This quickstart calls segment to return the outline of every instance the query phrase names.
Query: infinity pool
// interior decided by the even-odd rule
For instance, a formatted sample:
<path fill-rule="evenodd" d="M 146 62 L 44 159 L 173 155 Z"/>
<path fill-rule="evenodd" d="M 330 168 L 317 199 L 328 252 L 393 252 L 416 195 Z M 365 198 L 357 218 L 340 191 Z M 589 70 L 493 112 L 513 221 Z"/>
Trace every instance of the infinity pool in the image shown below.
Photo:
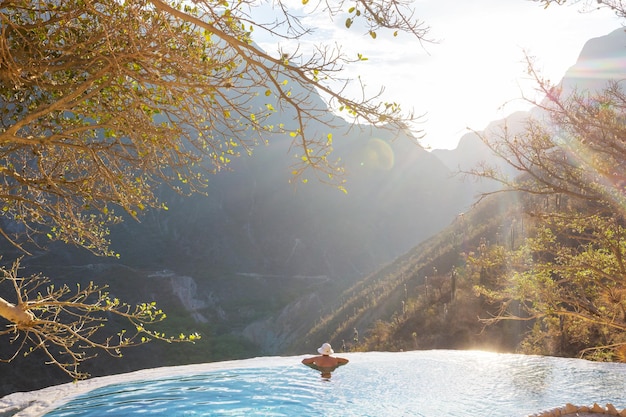
<path fill-rule="evenodd" d="M 79 394 L 71 394 L 72 389 L 80 390 L 81 382 L 61 392 L 63 398 L 51 401 L 46 410 L 23 411 L 19 416 L 44 415 L 48 417 L 75 416 L 232 416 L 345 416 L 504 417 L 524 416 L 570 403 L 584 405 L 613 403 L 618 409 L 626 408 L 626 365 L 589 362 L 573 359 L 489 353 L 476 351 L 454 351 L 438 350 L 394 353 L 355 353 L 340 355 L 350 359 L 350 363 L 336 370 L 330 379 L 321 378 L 319 373 L 301 364 L 302 357 L 262 358 L 224 363 L 155 369 L 104 380 L 107 384 Z M 97 378 L 87 382 L 93 386 L 99 385 Z"/>

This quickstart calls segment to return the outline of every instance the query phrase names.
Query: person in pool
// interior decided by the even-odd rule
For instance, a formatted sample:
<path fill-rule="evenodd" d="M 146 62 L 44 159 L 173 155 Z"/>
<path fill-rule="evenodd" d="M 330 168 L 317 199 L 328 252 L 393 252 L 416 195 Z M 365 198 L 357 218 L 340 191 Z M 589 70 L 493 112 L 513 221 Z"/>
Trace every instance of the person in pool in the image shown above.
<path fill-rule="evenodd" d="M 318 350 L 319 356 L 303 359 L 302 363 L 321 372 L 323 378 L 330 378 L 332 372 L 337 368 L 348 363 L 348 359 L 332 356 L 334 352 L 331 345 L 328 343 L 324 343 Z"/>

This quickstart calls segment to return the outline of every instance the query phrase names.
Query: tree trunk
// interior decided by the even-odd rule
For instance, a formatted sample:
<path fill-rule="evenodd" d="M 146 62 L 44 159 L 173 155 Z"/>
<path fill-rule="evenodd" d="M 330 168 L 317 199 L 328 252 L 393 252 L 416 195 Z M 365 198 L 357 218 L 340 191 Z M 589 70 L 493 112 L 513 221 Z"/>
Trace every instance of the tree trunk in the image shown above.
<path fill-rule="evenodd" d="M 0 297 L 0 315 L 13 323 L 18 324 L 26 324 L 31 323 L 34 319 L 34 315 L 29 311 L 25 310 L 18 305 L 17 306 L 7 301 Z"/>

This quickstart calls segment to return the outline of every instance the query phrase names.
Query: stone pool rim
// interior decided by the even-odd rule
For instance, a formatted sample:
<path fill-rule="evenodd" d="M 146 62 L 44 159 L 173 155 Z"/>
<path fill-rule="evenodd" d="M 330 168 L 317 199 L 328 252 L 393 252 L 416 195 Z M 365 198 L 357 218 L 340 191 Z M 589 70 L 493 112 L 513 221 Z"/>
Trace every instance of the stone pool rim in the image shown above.
<path fill-rule="evenodd" d="M 223 370 L 247 369 L 285 366 L 286 361 L 298 367 L 302 359 L 314 354 L 307 354 L 291 356 L 264 356 L 244 359 L 184 365 L 166 366 L 140 370 L 119 374 L 91 378 L 83 380 L 56 385 L 28 392 L 16 392 L 0 398 L 0 415 L 10 415 L 14 417 L 41 417 L 80 396 L 96 389 L 117 384 L 124 384 L 163 378 L 170 379 L 180 376 L 188 376 Z M 571 409 L 566 411 L 565 402 L 562 407 L 549 410 L 537 410 L 535 414 L 527 415 L 532 417 L 561 416 L 596 416 L 607 415 L 626 416 L 626 410 L 620 410 L 614 413 L 606 409 L 591 409 L 598 404 L 588 405 L 578 405 L 576 412 L 570 414 Z M 459 350 L 434 349 L 413 351 L 413 353 L 425 353 L 434 352 L 441 354 L 448 352 L 460 353 L 525 357 L 530 358 L 554 358 L 546 355 L 528 355 L 513 353 L 507 353 L 484 350 Z M 389 355 L 409 353 L 406 351 L 392 352 L 374 351 L 367 352 L 347 352 L 339 354 L 351 360 L 360 359 L 379 354 Z M 566 360 L 592 362 L 576 358 L 557 358 Z"/>
<path fill-rule="evenodd" d="M 5 413 L 16 412 L 12 417 L 19 417 L 23 416 L 34 417 L 43 416 L 62 405 L 81 395 L 102 387 L 122 383 L 129 383 L 158 378 L 172 378 L 178 376 L 200 374 L 213 371 L 259 367 L 259 359 L 264 358 L 264 366 L 284 366 L 284 360 L 292 358 L 298 363 L 305 357 L 310 355 L 300 355 L 298 356 L 279 356 L 263 357 L 185 365 L 166 366 L 140 370 L 124 373 L 91 378 L 52 386 L 33 391 L 12 393 L 0 398 L 0 415 L 5 415 Z"/>

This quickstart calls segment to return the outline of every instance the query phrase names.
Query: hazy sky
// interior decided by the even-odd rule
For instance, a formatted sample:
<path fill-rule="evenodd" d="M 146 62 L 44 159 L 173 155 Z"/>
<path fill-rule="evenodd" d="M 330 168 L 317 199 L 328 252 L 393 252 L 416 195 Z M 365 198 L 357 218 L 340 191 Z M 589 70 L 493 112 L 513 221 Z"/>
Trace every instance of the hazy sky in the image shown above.
<path fill-rule="evenodd" d="M 375 40 L 355 29 L 345 30 L 345 16 L 338 16 L 333 23 L 325 16 L 317 16 L 310 10 L 303 10 L 316 29 L 315 38 L 339 43 L 347 55 L 361 53 L 369 60 L 349 67 L 347 75 L 360 75 L 372 92 L 377 92 L 380 86 L 385 86 L 385 97 L 418 114 L 426 113 L 422 127 L 427 134 L 422 144 L 436 148 L 454 148 L 467 127 L 479 130 L 484 128 L 489 122 L 503 117 L 515 110 L 528 108 L 519 98 L 522 93 L 531 94 L 533 90 L 525 72 L 524 51 L 537 58 L 538 66 L 549 79 L 558 82 L 567 69 L 574 64 L 585 42 L 589 39 L 607 34 L 623 25 L 610 11 L 604 10 L 582 13 L 579 6 L 551 6 L 545 9 L 537 3 L 525 0 L 415 0 L 416 15 L 431 27 L 430 35 L 437 43 L 420 45 L 415 39 L 405 35 L 394 38 L 390 33 L 379 33 Z M 269 50 L 276 50 L 269 39 L 262 39 L 260 45 Z M 293 2 L 298 8 L 302 2 Z"/>

